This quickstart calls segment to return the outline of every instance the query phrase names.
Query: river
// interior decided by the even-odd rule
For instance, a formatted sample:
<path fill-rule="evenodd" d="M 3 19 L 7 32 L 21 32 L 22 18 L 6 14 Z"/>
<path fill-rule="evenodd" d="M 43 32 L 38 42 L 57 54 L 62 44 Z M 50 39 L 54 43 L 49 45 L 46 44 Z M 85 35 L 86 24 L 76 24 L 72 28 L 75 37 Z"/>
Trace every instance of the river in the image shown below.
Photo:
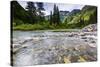
<path fill-rule="evenodd" d="M 13 65 L 16 66 L 28 66 L 35 65 L 52 64 L 59 64 L 66 63 L 81 62 L 85 62 L 96 61 L 97 59 L 97 32 L 60 32 L 44 31 L 13 31 L 13 39 L 12 37 L 13 44 L 12 42 L 13 48 Z"/>

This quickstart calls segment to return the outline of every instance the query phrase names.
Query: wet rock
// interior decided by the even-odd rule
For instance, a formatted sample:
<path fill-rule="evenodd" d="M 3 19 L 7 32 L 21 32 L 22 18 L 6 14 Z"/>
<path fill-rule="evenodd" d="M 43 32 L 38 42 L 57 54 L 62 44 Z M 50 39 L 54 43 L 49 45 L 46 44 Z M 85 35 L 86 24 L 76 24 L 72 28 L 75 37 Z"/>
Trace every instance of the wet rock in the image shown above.
<path fill-rule="evenodd" d="M 33 40 L 34 39 L 29 39 L 24 41 L 20 44 L 24 44 L 28 42 Z"/>
<path fill-rule="evenodd" d="M 88 61 L 96 61 L 98 59 L 92 56 L 86 55 L 85 55 L 84 58 Z"/>
<path fill-rule="evenodd" d="M 97 43 L 95 41 L 91 41 L 91 43 Z"/>
<path fill-rule="evenodd" d="M 68 57 L 64 56 L 64 63 L 71 63 L 69 55 Z"/>
<path fill-rule="evenodd" d="M 94 40 L 95 39 L 91 37 L 87 38 L 90 40 Z"/>
<path fill-rule="evenodd" d="M 71 56 L 70 60 L 73 64 L 73 62 L 77 62 L 78 60 L 78 56 Z"/>
<path fill-rule="evenodd" d="M 87 39 L 87 37 L 81 37 L 81 39 Z"/>
<path fill-rule="evenodd" d="M 27 46 L 22 47 L 25 48 L 27 48 Z"/>
<path fill-rule="evenodd" d="M 83 32 L 81 32 L 77 35 L 81 36 L 85 36 L 86 34 Z"/>
<path fill-rule="evenodd" d="M 96 44 L 90 43 L 91 44 L 87 44 L 91 47 L 95 47 L 96 48 L 97 47 Z"/>
<path fill-rule="evenodd" d="M 64 61 L 62 57 L 63 56 L 58 56 L 58 63 L 64 63 Z"/>
<path fill-rule="evenodd" d="M 71 33 L 67 36 L 69 37 L 73 37 L 74 35 L 75 34 Z"/>
<path fill-rule="evenodd" d="M 13 48 L 19 48 L 21 45 L 22 44 L 13 44 Z"/>
<path fill-rule="evenodd" d="M 51 49 L 47 49 L 50 51 L 51 51 Z"/>
<path fill-rule="evenodd" d="M 83 32 L 92 32 L 97 31 L 97 24 L 91 24 L 87 26 L 82 29 Z"/>
<path fill-rule="evenodd" d="M 86 42 L 88 42 L 88 40 L 83 40 Z"/>
<path fill-rule="evenodd" d="M 85 62 L 87 61 L 83 58 L 85 57 L 79 56 L 78 62 Z"/>

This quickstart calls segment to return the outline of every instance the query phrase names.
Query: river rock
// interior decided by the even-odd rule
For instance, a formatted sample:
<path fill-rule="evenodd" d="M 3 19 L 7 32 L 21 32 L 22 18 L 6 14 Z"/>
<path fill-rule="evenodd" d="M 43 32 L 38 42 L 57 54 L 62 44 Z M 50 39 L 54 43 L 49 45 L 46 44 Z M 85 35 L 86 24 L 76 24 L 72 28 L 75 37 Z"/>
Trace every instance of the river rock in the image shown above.
<path fill-rule="evenodd" d="M 87 26 L 82 29 L 83 32 L 92 32 L 97 31 L 97 24 L 91 24 Z"/>

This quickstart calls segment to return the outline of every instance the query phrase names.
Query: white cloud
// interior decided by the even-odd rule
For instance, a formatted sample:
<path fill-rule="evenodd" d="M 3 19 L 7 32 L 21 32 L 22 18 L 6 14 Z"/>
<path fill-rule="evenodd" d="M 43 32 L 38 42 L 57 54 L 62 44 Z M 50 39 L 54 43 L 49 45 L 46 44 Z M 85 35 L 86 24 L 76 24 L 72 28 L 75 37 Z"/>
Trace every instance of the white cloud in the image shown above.
<path fill-rule="evenodd" d="M 59 7 L 59 10 L 68 11 L 72 11 L 74 9 L 81 9 L 85 6 L 84 5 L 74 4 L 67 4 L 63 3 L 65 4 L 61 3 L 60 3 L 55 4 Z M 53 9 L 54 3 L 44 3 L 44 5 L 45 11 L 44 11 L 46 15 L 50 14 L 50 11 L 54 10 Z M 18 1 L 23 8 L 25 9 L 26 5 L 27 5 L 26 1 Z"/>

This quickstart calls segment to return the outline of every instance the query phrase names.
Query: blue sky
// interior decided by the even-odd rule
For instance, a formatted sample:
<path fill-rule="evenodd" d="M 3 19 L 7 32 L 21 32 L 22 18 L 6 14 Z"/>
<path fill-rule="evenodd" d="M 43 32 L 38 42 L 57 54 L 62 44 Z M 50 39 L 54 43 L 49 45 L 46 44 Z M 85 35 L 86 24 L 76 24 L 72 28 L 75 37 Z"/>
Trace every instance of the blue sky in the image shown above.
<path fill-rule="evenodd" d="M 56 4 L 59 8 L 59 10 L 66 11 L 72 11 L 74 9 L 81 9 L 85 6 L 84 5 L 74 4 L 67 4 L 63 3 L 65 4 L 61 3 L 56 3 Z M 51 13 L 49 12 L 53 10 L 54 3 L 44 3 L 44 7 L 45 11 L 44 11 L 46 15 L 49 15 Z M 27 6 L 27 2 L 25 1 L 18 1 L 23 8 L 25 8 Z"/>

